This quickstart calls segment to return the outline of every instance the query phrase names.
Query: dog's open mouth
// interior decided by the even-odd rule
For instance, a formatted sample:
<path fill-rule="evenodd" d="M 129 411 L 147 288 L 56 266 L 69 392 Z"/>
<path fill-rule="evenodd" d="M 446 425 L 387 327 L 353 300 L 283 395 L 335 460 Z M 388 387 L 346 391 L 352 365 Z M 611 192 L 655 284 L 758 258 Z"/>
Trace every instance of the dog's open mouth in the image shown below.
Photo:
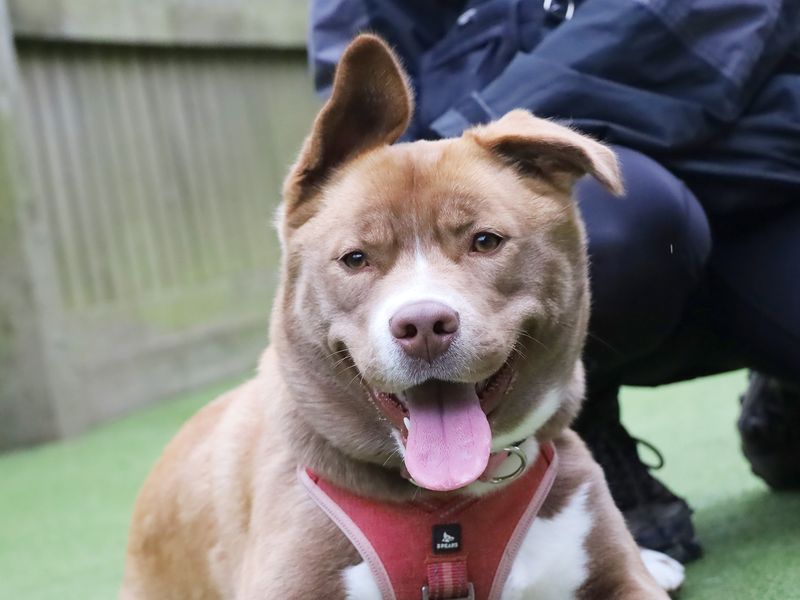
<path fill-rule="evenodd" d="M 411 477 L 419 486 L 436 491 L 449 491 L 463 487 L 477 480 L 486 469 L 491 452 L 492 435 L 487 417 L 498 405 L 510 386 L 513 374 L 512 365 L 508 362 L 492 376 L 478 383 L 470 383 L 430 380 L 397 394 L 392 394 L 373 390 L 372 395 L 377 406 L 398 430 L 405 446 L 405 465 Z"/>

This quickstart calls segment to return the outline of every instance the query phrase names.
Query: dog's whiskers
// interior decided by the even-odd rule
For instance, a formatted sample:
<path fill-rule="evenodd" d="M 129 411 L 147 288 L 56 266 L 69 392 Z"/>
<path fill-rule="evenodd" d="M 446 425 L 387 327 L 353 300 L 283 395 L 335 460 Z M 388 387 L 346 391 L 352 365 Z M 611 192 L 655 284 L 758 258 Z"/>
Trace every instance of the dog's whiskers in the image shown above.
<path fill-rule="evenodd" d="M 515 343 L 512 347 L 512 352 L 516 353 L 522 360 L 526 360 L 527 356 L 522 349 L 521 345 L 519 342 L 515 342 Z"/>
<path fill-rule="evenodd" d="M 328 359 L 332 358 L 340 354 L 345 354 L 349 353 L 348 348 L 343 348 L 330 353 L 329 353 L 325 355 L 325 358 Z"/>
<path fill-rule="evenodd" d="M 518 336 L 529 339 L 543 348 L 545 351 L 550 352 L 550 348 L 538 339 L 526 331 L 521 329 L 517 331 Z"/>
<path fill-rule="evenodd" d="M 345 387 L 348 388 L 357 380 L 360 380 L 361 385 L 365 387 L 365 382 L 364 378 L 360 372 L 356 368 L 356 373 L 352 379 L 347 383 Z"/>
<path fill-rule="evenodd" d="M 386 459 L 381 466 L 385 467 L 389 462 L 394 457 L 399 454 L 399 451 L 400 450 L 396 449 L 392 451 L 392 452 Z"/>
<path fill-rule="evenodd" d="M 606 347 L 616 353 L 623 354 L 617 348 L 602 338 L 590 332 L 587 332 L 587 336 L 593 339 Z"/>
<path fill-rule="evenodd" d="M 335 362 L 332 366 L 335 370 L 338 366 L 347 361 L 351 357 L 348 355 L 340 359 Z M 351 366 L 353 365 L 348 365 L 348 369 Z"/>

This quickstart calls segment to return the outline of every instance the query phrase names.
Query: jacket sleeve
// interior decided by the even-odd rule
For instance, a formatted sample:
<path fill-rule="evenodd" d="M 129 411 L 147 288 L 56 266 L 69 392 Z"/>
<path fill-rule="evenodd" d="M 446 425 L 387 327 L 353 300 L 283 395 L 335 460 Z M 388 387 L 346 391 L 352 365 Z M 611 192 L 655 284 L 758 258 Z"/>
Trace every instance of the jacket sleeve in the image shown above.
<path fill-rule="evenodd" d="M 309 60 L 317 92 L 325 96 L 329 93 L 335 68 L 347 45 L 357 33 L 364 31 L 378 33 L 389 42 L 400 57 L 413 82 L 418 72 L 419 57 L 441 38 L 461 12 L 463 2 L 438 0 L 312 0 L 310 8 L 309 43 Z"/>
<path fill-rule="evenodd" d="M 638 0 L 587 0 L 578 10 L 574 18 L 558 27 L 530 52 L 518 52 L 499 75 L 480 89 L 472 90 L 430 123 L 430 128 L 442 137 L 458 136 L 469 125 L 494 119 L 517 107 L 528 108 L 539 115 L 566 120 L 582 130 L 606 140 L 656 154 L 662 151 L 676 152 L 709 139 L 741 115 L 756 92 L 797 39 L 800 28 L 800 2 L 773 0 Z"/>
<path fill-rule="evenodd" d="M 325 96 L 329 95 L 335 68 L 349 41 L 359 32 L 369 28 L 369 17 L 364 0 L 312 0 L 310 7 L 308 46 L 308 56 L 316 91 Z"/>

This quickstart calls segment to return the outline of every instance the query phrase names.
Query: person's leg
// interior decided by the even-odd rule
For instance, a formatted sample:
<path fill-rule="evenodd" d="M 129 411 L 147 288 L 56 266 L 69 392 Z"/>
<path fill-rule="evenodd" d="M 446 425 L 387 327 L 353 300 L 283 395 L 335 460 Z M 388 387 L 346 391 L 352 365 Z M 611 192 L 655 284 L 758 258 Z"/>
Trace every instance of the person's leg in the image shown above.
<path fill-rule="evenodd" d="M 625 148 L 617 147 L 626 188 L 624 198 L 615 198 L 593 179 L 582 180 L 576 190 L 580 209 L 588 232 L 592 291 L 592 313 L 586 356 L 587 369 L 591 373 L 610 373 L 635 358 L 649 354 L 669 336 L 681 319 L 688 300 L 702 278 L 711 247 L 711 237 L 707 219 L 698 201 L 683 183 L 656 162 L 641 154 Z"/>
<path fill-rule="evenodd" d="M 724 227 L 718 226 L 707 275 L 677 328 L 653 353 L 632 361 L 622 369 L 623 384 L 654 386 L 744 367 L 752 368 L 747 390 L 741 399 L 742 409 L 738 424 L 743 450 L 755 473 L 773 488 L 800 488 L 800 387 L 800 206 L 786 206 L 735 220 L 727 218 Z"/>
<path fill-rule="evenodd" d="M 717 233 L 718 242 L 709 262 L 709 285 L 711 301 L 715 307 L 714 322 L 718 329 L 726 328 L 727 334 L 751 367 L 777 378 L 787 379 L 800 386 L 800 204 L 765 214 L 756 222 Z"/>
<path fill-rule="evenodd" d="M 587 399 L 575 426 L 605 470 L 612 493 L 640 544 L 669 553 L 683 561 L 699 555 L 687 505 L 653 478 L 638 458 L 635 440 L 628 435 L 619 421 L 618 390 L 625 365 L 651 353 L 670 336 L 681 319 L 688 300 L 702 278 L 711 243 L 707 220 L 698 202 L 684 185 L 656 162 L 636 152 L 617 147 L 626 184 L 626 195 L 621 199 L 613 197 L 593 180 L 582 181 L 577 188 L 577 197 L 588 232 L 592 291 L 592 310 L 589 338 L 584 356 L 587 369 Z"/>
<path fill-rule="evenodd" d="M 800 488 L 800 354 L 800 206 L 791 206 L 765 215 L 759 221 L 722 232 L 710 262 L 709 287 L 715 309 L 715 325 L 720 329 L 725 328 L 733 346 L 757 372 L 751 374 L 749 387 L 743 398 L 739 425 L 743 450 L 754 472 L 774 488 Z"/>

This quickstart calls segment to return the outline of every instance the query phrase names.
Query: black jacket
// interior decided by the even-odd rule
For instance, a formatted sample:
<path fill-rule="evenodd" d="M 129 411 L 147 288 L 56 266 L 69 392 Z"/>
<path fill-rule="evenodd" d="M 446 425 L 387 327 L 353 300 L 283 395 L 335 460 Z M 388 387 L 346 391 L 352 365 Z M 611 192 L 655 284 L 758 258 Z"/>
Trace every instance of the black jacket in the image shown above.
<path fill-rule="evenodd" d="M 372 30 L 386 37 L 402 57 L 416 89 L 418 110 L 408 138 L 456 136 L 471 124 L 488 121 L 521 106 L 539 115 L 559 119 L 606 141 L 639 150 L 660 161 L 690 186 L 711 216 L 800 201 L 800 0 L 578 0 L 571 20 L 563 18 L 571 8 L 568 0 L 313 0 L 311 17 L 310 56 L 317 88 L 324 93 L 330 85 L 335 64 L 350 38 L 358 31 Z"/>

